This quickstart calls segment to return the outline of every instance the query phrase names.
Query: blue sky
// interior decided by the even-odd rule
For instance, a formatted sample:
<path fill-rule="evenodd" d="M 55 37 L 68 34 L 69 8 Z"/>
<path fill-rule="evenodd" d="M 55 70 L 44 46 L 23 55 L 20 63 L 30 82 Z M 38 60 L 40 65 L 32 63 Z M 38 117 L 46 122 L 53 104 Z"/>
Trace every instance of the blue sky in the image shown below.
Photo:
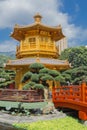
<path fill-rule="evenodd" d="M 86 27 L 87 29 L 87 0 L 63 0 L 64 8 L 62 10 L 63 12 L 67 12 L 72 18 L 72 21 L 70 22 L 72 22 L 77 26 L 82 26 L 84 29 Z"/>
<path fill-rule="evenodd" d="M 72 47 L 75 46 L 79 46 L 83 45 L 83 46 L 87 45 L 87 6 L 87 0 L 47 0 L 21 0 L 21 3 L 20 0 L 0 0 L 0 51 L 15 51 L 16 46 L 18 43 L 19 42 L 15 40 L 10 37 L 10 34 L 13 30 L 15 24 L 23 25 L 27 25 L 32 23 L 33 21 L 34 23 L 33 17 L 38 11 L 43 17 L 42 22 L 45 24 L 52 26 L 56 26 L 60 24 L 61 24 L 63 31 L 64 35 L 66 35 L 68 41 L 68 45 Z"/>

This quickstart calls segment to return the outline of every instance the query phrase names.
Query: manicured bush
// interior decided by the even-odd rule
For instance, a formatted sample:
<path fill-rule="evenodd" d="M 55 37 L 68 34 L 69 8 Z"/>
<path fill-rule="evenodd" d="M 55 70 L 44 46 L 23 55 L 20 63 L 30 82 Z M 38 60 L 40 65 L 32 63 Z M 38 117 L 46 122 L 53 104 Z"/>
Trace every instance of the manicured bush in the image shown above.
<path fill-rule="evenodd" d="M 56 70 L 51 70 L 47 73 L 50 75 L 54 77 L 61 75 L 59 74 L 61 73 Z"/>
<path fill-rule="evenodd" d="M 23 90 L 28 90 L 30 88 L 34 88 L 35 82 L 29 81 L 31 82 L 29 82 L 23 86 Z"/>
<path fill-rule="evenodd" d="M 44 74 L 45 73 L 46 75 L 49 71 L 49 69 L 48 68 L 44 68 L 40 70 L 39 73 Z"/>
<path fill-rule="evenodd" d="M 55 79 L 50 75 L 46 74 L 46 75 L 41 77 L 42 82 L 43 81 L 52 80 Z"/>
<path fill-rule="evenodd" d="M 63 76 L 61 75 L 58 76 L 54 78 L 55 81 L 64 82 L 65 80 Z"/>
<path fill-rule="evenodd" d="M 37 74 L 33 74 L 31 77 L 31 81 L 38 83 L 39 81 L 39 75 Z"/>
<path fill-rule="evenodd" d="M 39 89 L 44 89 L 44 85 L 40 84 L 36 84 L 35 83 L 34 88 Z"/>
<path fill-rule="evenodd" d="M 25 73 L 21 81 L 23 83 L 24 83 L 31 78 L 32 74 L 32 72 L 27 71 L 29 72 Z"/>
<path fill-rule="evenodd" d="M 40 69 L 44 68 L 44 65 L 40 63 L 34 63 L 30 65 L 29 68 L 32 72 L 38 73 Z"/>

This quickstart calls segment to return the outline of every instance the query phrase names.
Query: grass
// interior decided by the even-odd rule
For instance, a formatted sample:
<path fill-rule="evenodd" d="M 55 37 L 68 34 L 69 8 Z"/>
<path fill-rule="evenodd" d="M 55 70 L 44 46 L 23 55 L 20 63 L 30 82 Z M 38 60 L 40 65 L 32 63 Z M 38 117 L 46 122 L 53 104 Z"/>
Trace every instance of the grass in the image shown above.
<path fill-rule="evenodd" d="M 14 124 L 14 127 L 19 128 L 21 128 L 25 130 L 87 130 L 87 127 L 81 124 L 81 122 L 80 124 L 78 120 L 71 117 L 70 117 L 66 116 L 68 117 L 56 119 L 44 121 L 40 121 L 31 123 L 22 123 Z"/>

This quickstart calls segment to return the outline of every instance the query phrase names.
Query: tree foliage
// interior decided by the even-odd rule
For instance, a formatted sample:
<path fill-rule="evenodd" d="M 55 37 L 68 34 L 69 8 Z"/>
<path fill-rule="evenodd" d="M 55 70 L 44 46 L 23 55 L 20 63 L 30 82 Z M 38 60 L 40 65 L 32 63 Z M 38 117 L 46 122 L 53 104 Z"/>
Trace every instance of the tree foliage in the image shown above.
<path fill-rule="evenodd" d="M 1 88 L 8 87 L 8 85 L 9 85 L 15 82 L 14 80 L 15 74 L 15 72 L 13 71 L 7 70 L 9 71 L 5 70 L 3 69 L 5 68 L 0 68 L 0 86 Z"/>
<path fill-rule="evenodd" d="M 15 58 L 3 55 L 0 54 L 0 86 L 1 88 L 8 87 L 10 84 L 16 82 L 14 81 L 15 73 L 15 72 L 11 70 L 4 70 L 4 68 L 3 68 L 5 63 L 10 59 L 14 59 Z"/>
<path fill-rule="evenodd" d="M 55 81 L 64 82 L 65 82 L 65 78 L 61 75 L 60 75 L 56 77 L 55 76 Z"/>
<path fill-rule="evenodd" d="M 26 73 L 24 75 L 22 79 L 22 82 L 26 83 L 23 88 L 24 89 L 28 89 L 34 87 L 32 88 L 38 88 L 43 89 L 43 86 L 45 88 L 46 87 L 47 89 L 48 86 L 47 81 L 49 80 L 50 81 L 54 81 L 57 76 L 61 75 L 60 72 L 59 72 L 55 70 L 51 70 L 43 66 L 43 64 L 39 63 L 34 63 L 30 65 L 29 68 L 30 70 Z M 25 82 L 28 81 L 29 80 L 29 82 Z M 62 79 L 58 80 L 59 81 Z M 32 85 L 33 83 L 33 86 Z"/>
<path fill-rule="evenodd" d="M 44 67 L 45 68 L 42 68 L 39 72 L 40 74 L 44 74 L 45 73 L 46 74 L 47 73 L 48 75 L 49 69 Z"/>
<path fill-rule="evenodd" d="M 76 67 L 82 66 L 86 66 L 87 64 L 87 47 L 79 46 L 81 47 L 76 47 L 65 49 L 62 53 L 60 57 L 60 59 L 64 60 L 67 59 L 71 64 L 73 68 Z"/>
<path fill-rule="evenodd" d="M 54 77 L 61 75 L 59 74 L 61 73 L 56 70 L 51 70 L 47 73 Z"/>
<path fill-rule="evenodd" d="M 35 82 L 29 81 L 31 82 L 29 82 L 23 86 L 23 90 L 28 90 L 30 88 L 34 88 Z"/>
<path fill-rule="evenodd" d="M 40 69 L 44 68 L 44 65 L 40 63 L 34 63 L 30 65 L 29 68 L 32 72 L 38 73 Z"/>
<path fill-rule="evenodd" d="M 4 67 L 4 65 L 9 59 L 13 59 L 11 57 L 3 55 L 0 55 L 0 67 Z"/>
<path fill-rule="evenodd" d="M 39 81 L 39 75 L 37 74 L 33 74 L 31 77 L 31 81 L 38 83 Z"/>
<path fill-rule="evenodd" d="M 68 60 L 71 64 L 72 68 L 71 66 L 71 69 L 67 70 L 62 72 L 63 77 L 65 77 L 65 81 L 67 82 L 68 81 L 71 83 L 76 84 L 78 84 L 81 83 L 84 79 L 87 83 L 87 48 L 85 47 L 80 46 L 82 47 L 69 48 L 63 51 L 60 57 L 60 59 L 64 60 L 67 59 L 68 59 Z"/>
<path fill-rule="evenodd" d="M 45 81 L 50 80 L 54 80 L 54 79 L 51 75 L 47 74 L 46 74 L 40 78 L 42 79 L 40 80 Z"/>
<path fill-rule="evenodd" d="M 23 82 L 21 83 L 24 83 L 31 78 L 31 77 L 33 73 L 31 72 L 27 72 L 27 73 L 23 75 L 25 76 L 23 76 L 21 81 Z"/>

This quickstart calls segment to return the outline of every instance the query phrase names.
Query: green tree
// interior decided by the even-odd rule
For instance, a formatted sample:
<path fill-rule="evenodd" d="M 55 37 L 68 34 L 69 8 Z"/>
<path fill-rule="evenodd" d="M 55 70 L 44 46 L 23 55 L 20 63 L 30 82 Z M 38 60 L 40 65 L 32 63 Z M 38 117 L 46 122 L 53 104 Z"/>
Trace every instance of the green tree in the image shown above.
<path fill-rule="evenodd" d="M 67 84 L 67 80 L 68 81 L 71 83 L 76 84 L 80 84 L 84 79 L 87 83 L 87 66 L 81 66 L 79 67 L 73 68 L 69 70 L 67 70 L 63 72 L 62 71 L 63 78 L 64 76 Z"/>
<path fill-rule="evenodd" d="M 74 84 L 78 84 L 84 80 L 87 82 L 87 47 L 81 46 L 80 47 L 76 47 L 65 49 L 62 53 L 60 57 L 60 59 L 64 60 L 67 59 L 71 65 L 72 66 L 71 69 L 67 70 L 62 72 L 62 76 L 65 77 L 65 81 L 67 82 L 68 81 Z"/>
<path fill-rule="evenodd" d="M 87 48 L 83 46 L 79 46 L 81 47 L 76 47 L 65 49 L 61 54 L 60 59 L 64 60 L 67 59 L 71 64 L 73 68 L 75 67 L 84 66 L 82 65 L 86 66 L 87 64 Z"/>
<path fill-rule="evenodd" d="M 15 72 L 13 71 L 7 70 L 9 71 L 2 69 L 4 68 L 0 69 L 0 86 L 1 88 L 5 88 L 9 86 L 11 84 L 15 82 L 14 80 L 15 74 Z"/>
<path fill-rule="evenodd" d="M 4 65 L 9 59 L 13 59 L 11 57 L 3 55 L 0 55 L 0 67 L 4 67 Z"/>
<path fill-rule="evenodd" d="M 39 73 L 39 70 L 45 67 L 44 66 L 44 65 L 40 63 L 34 63 L 30 65 L 29 68 L 31 72 Z"/>
<path fill-rule="evenodd" d="M 27 73 L 26 72 L 22 78 L 22 83 L 26 83 L 23 88 L 23 89 L 36 88 L 37 88 L 38 85 L 35 84 L 40 84 L 40 80 L 39 71 L 44 68 L 44 65 L 40 63 L 34 63 L 29 66 L 29 71 Z M 41 88 L 43 88 L 42 86 Z M 28 82 L 28 80 L 29 80 L 29 81 Z"/>
<path fill-rule="evenodd" d="M 4 70 L 4 64 L 10 59 L 14 59 L 8 56 L 2 55 L 0 55 L 0 86 L 1 88 L 8 87 L 10 84 L 16 82 L 14 81 L 15 73 L 15 72 L 11 70 Z"/>
<path fill-rule="evenodd" d="M 61 73 L 55 70 L 51 70 L 45 67 L 44 66 L 43 64 L 39 63 L 34 63 L 29 66 L 29 71 L 26 73 L 24 75 L 22 79 L 22 83 L 26 83 L 25 84 L 23 87 L 24 90 L 30 89 L 34 88 L 32 89 L 43 89 L 44 91 L 44 95 L 45 93 L 44 97 L 47 99 L 48 96 L 46 96 L 49 90 L 50 85 L 53 86 L 52 84 L 55 80 L 56 82 L 58 77 L 59 78 L 58 81 L 59 83 L 60 81 L 60 80 L 64 82 L 64 80 L 63 76 L 60 74 Z"/>

